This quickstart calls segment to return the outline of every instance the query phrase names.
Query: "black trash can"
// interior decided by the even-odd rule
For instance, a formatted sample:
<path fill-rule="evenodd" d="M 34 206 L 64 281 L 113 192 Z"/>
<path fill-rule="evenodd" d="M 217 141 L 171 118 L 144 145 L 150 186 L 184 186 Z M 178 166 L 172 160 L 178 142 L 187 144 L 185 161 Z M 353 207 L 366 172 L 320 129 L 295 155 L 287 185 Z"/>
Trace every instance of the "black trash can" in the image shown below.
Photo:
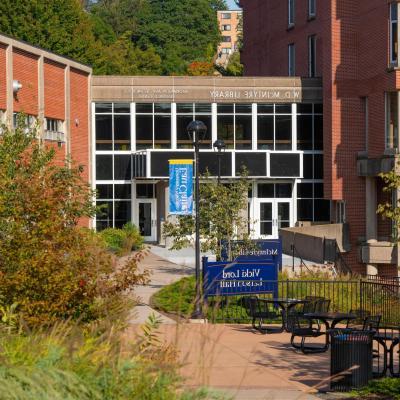
<path fill-rule="evenodd" d="M 348 391 L 365 386 L 372 378 L 372 373 L 373 355 L 372 351 L 374 331 L 364 331 L 345 329 L 335 329 L 330 331 L 331 343 L 331 389 L 337 391 Z"/>

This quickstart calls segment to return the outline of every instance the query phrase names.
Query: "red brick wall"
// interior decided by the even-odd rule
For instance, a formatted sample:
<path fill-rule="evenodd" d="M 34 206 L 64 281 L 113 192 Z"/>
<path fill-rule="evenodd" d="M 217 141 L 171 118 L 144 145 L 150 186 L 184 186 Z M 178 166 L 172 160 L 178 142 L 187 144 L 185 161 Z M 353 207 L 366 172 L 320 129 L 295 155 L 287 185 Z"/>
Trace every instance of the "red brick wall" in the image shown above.
<path fill-rule="evenodd" d="M 6 110 L 6 91 L 7 89 L 6 84 L 7 86 L 6 77 L 6 46 L 0 44 L 0 109 Z"/>
<path fill-rule="evenodd" d="M 317 71 L 323 76 L 324 104 L 324 163 L 325 197 L 338 200 L 346 200 L 347 219 L 350 224 L 350 237 L 353 250 L 346 258 L 355 269 L 363 272 L 364 268 L 357 260 L 357 249 L 358 241 L 365 236 L 365 180 L 357 176 L 357 154 L 368 149 L 369 157 L 378 157 L 383 154 L 385 143 L 385 102 L 384 93 L 400 86 L 400 73 L 388 71 L 389 37 L 388 23 L 389 11 L 388 2 L 379 0 L 329 0 L 317 1 L 317 14 L 315 20 L 307 21 L 307 0 L 296 0 L 296 13 L 295 26 L 292 30 L 287 28 L 287 1 L 277 0 L 241 0 L 244 11 L 244 43 L 243 58 L 245 66 L 245 75 L 287 75 L 287 44 L 296 43 L 296 75 L 306 76 L 308 61 L 307 39 L 310 34 L 317 34 Z M 365 116 L 361 97 L 368 97 L 369 109 L 369 131 L 367 144 L 365 133 Z M 382 235 L 389 227 L 380 221 L 379 230 Z"/>
<path fill-rule="evenodd" d="M 38 105 L 39 101 L 38 94 L 38 58 L 34 55 L 18 50 L 14 50 L 13 55 L 13 79 L 20 81 L 23 87 L 14 98 L 14 112 L 22 112 L 37 116 L 39 107 Z"/>
<path fill-rule="evenodd" d="M 71 90 L 71 155 L 73 160 L 84 167 L 83 178 L 89 181 L 90 173 L 89 169 L 90 163 L 89 136 L 89 127 L 88 123 L 89 119 L 89 105 L 88 100 L 89 76 L 86 74 L 71 68 L 70 84 Z M 87 218 L 80 221 L 80 225 L 84 225 L 87 226 L 89 222 Z"/>
<path fill-rule="evenodd" d="M 46 59 L 44 63 L 44 90 L 45 112 L 45 117 L 62 120 L 65 120 L 65 66 Z"/>

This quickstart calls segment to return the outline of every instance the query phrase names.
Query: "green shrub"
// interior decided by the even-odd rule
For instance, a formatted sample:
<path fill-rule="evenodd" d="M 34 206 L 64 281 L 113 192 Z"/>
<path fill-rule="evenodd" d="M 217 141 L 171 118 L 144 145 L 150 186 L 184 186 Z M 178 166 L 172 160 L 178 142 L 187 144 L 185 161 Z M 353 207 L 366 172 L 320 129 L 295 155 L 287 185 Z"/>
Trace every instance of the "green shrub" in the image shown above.
<path fill-rule="evenodd" d="M 380 396 L 375 398 L 379 399 L 381 398 L 383 399 L 400 400 L 400 379 L 396 378 L 384 378 L 370 381 L 368 385 L 364 388 L 356 393 L 361 399 L 365 398 L 370 395 L 375 395 Z"/>
<path fill-rule="evenodd" d="M 131 223 L 126 223 L 122 229 L 112 228 L 108 228 L 103 230 L 99 233 L 100 237 L 104 240 L 106 247 L 111 251 L 119 255 L 125 255 L 130 253 L 131 251 L 141 249 L 143 245 L 144 240 L 140 233 L 138 229 L 135 225 Z"/>

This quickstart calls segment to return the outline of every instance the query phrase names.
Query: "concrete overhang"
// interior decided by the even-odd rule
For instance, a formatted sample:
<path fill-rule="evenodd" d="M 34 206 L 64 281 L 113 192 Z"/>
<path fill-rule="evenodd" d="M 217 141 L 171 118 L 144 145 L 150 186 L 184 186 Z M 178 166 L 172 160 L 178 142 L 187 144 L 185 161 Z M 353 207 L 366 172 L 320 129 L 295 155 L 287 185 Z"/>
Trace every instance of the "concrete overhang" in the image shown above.
<path fill-rule="evenodd" d="M 289 103 L 312 102 L 323 102 L 322 86 L 321 78 L 280 77 L 213 77 L 169 76 L 94 76 L 91 83 L 92 93 L 92 101 L 97 102 L 114 101 L 137 102 L 181 102 L 234 103 Z"/>
<path fill-rule="evenodd" d="M 392 171 L 396 165 L 399 161 L 399 155 L 385 155 L 379 158 L 369 158 L 362 153 L 358 155 L 357 162 L 357 168 L 358 176 L 363 177 L 373 177 L 377 176 L 381 173 L 386 173 Z"/>

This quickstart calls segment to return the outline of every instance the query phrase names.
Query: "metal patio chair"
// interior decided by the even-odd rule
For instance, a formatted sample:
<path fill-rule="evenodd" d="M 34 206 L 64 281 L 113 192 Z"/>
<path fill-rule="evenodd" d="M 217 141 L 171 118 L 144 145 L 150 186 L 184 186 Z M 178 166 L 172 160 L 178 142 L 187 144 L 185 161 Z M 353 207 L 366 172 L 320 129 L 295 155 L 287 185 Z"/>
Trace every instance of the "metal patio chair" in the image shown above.
<path fill-rule="evenodd" d="M 317 302 L 325 299 L 319 296 L 306 296 L 304 299 L 306 302 L 299 307 L 295 307 L 290 310 L 287 317 L 287 326 L 290 333 L 294 326 L 295 321 L 294 316 L 298 316 L 301 320 L 301 317 L 305 315 L 303 314 L 315 312 Z M 311 325 L 312 321 L 304 319 L 303 318 L 302 323 Z"/>
<path fill-rule="evenodd" d="M 262 333 L 275 332 L 281 332 L 283 328 L 271 328 L 264 325 L 264 320 L 274 320 L 280 318 L 282 319 L 282 327 L 283 325 L 283 319 L 281 312 L 275 309 L 272 304 L 261 302 L 257 296 L 246 296 L 241 298 L 242 306 L 245 308 L 248 315 L 252 320 L 252 327 L 256 330 Z"/>

